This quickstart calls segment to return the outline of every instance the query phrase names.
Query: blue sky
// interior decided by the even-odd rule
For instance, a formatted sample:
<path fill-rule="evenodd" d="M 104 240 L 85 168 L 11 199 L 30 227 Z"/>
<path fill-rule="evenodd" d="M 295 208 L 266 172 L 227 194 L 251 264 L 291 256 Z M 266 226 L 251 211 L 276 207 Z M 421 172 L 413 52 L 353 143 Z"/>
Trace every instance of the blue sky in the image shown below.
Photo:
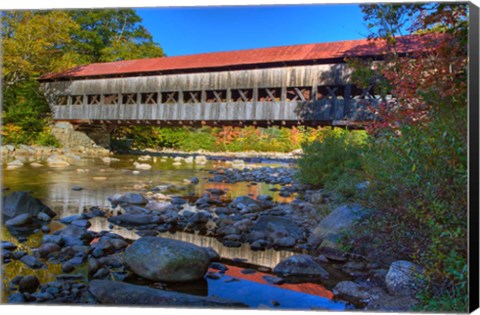
<path fill-rule="evenodd" d="M 155 8 L 142 8 L 136 10 L 143 20 L 143 24 L 153 36 L 155 42 L 159 43 L 168 56 L 172 56 L 221 51 L 323 42 L 365 38 L 368 34 L 362 14 L 358 4 L 318 4 L 314 5 L 226 7 Z"/>

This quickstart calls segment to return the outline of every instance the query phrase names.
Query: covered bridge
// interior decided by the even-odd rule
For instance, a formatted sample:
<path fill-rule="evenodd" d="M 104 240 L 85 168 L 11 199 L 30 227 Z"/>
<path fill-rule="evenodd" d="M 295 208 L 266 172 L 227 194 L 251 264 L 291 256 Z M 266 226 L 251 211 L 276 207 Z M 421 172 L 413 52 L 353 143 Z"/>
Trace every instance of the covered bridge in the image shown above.
<path fill-rule="evenodd" d="M 362 105 L 364 99 L 377 100 L 370 90 L 362 90 L 350 84 L 346 58 L 370 58 L 381 60 L 388 49 L 383 41 L 370 41 L 358 40 L 265 48 L 158 58 L 132 60 L 84 65 L 61 72 L 42 76 L 39 81 L 56 121 L 68 121 L 78 126 L 103 126 L 107 131 L 119 125 L 137 124 L 148 125 L 256 125 L 260 126 L 277 125 L 343 125 L 372 119 Z M 424 48 L 430 37 L 417 35 L 398 38 L 397 51 L 401 54 L 407 54 Z"/>

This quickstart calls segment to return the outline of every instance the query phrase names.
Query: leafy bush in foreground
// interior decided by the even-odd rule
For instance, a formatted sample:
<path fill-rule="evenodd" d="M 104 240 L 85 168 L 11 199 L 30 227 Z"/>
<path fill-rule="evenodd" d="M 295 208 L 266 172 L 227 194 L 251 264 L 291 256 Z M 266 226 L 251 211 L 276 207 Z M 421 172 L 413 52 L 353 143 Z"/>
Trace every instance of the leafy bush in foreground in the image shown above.
<path fill-rule="evenodd" d="M 365 132 L 361 131 L 351 131 L 339 128 L 330 129 L 326 128 L 321 133 L 319 137 L 314 141 L 306 142 L 303 146 L 303 156 L 298 162 L 298 166 L 299 170 L 298 174 L 299 178 L 302 182 L 318 186 L 333 185 L 341 178 L 349 177 L 352 181 L 362 168 L 362 156 L 366 143 L 367 137 Z"/>

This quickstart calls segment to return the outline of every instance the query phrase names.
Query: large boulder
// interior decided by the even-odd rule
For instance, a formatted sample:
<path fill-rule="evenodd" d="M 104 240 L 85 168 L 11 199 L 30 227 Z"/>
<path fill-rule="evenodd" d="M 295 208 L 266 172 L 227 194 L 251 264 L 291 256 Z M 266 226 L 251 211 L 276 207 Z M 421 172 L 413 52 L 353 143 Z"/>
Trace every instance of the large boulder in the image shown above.
<path fill-rule="evenodd" d="M 134 273 L 144 278 L 155 281 L 175 282 L 190 281 L 199 279 L 203 277 L 207 271 L 210 260 L 207 251 L 203 248 L 190 243 L 171 239 L 156 237 L 143 237 L 136 241 L 129 247 L 125 250 L 125 263 Z"/>
<path fill-rule="evenodd" d="M 329 277 L 329 273 L 319 264 L 313 260 L 312 256 L 301 254 L 289 257 L 283 260 L 278 264 L 274 267 L 273 272 L 277 275 L 283 277 L 287 276 L 300 277 L 304 277 L 321 278 L 326 279 Z"/>
<path fill-rule="evenodd" d="M 174 306 L 189 307 L 202 306 L 231 307 L 246 307 L 246 305 L 238 302 L 226 300 L 216 297 L 204 297 L 170 291 L 160 290 L 144 286 L 133 285 L 128 283 L 105 280 L 93 280 L 89 282 L 89 290 L 102 304 L 121 305 L 143 305 Z"/>
<path fill-rule="evenodd" d="M 3 197 L 3 201 L 2 214 L 4 219 L 8 220 L 22 214 L 29 214 L 35 216 L 42 212 L 46 214 L 52 218 L 56 216 L 56 213 L 38 199 L 33 197 L 27 192 L 17 191 Z"/>
<path fill-rule="evenodd" d="M 363 218 L 368 214 L 367 210 L 358 204 L 346 204 L 336 208 L 327 216 L 321 220 L 310 236 L 308 241 L 309 245 L 315 247 L 319 245 L 323 242 L 330 247 L 334 247 L 340 235 L 351 228 L 355 223 Z"/>
<path fill-rule="evenodd" d="M 417 292 L 424 282 L 424 268 L 418 265 L 408 261 L 400 260 L 392 263 L 386 275 L 385 279 L 385 283 L 387 287 L 388 291 L 391 295 L 400 296 L 412 296 Z"/>

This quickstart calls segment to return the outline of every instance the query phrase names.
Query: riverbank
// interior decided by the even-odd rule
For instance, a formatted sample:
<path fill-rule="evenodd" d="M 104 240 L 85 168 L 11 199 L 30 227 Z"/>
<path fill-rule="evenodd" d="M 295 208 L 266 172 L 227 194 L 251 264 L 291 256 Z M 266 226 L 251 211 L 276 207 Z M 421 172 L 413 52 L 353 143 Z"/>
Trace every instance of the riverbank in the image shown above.
<path fill-rule="evenodd" d="M 149 148 L 141 150 L 122 150 L 117 153 L 124 154 L 145 155 L 174 157 L 179 156 L 183 157 L 194 156 L 205 156 L 213 160 L 227 160 L 242 159 L 250 163 L 265 161 L 289 162 L 293 162 L 302 156 L 302 150 L 298 149 L 288 153 L 278 152 L 259 152 L 255 151 L 233 152 L 212 152 L 204 150 L 199 150 L 192 152 L 165 148 L 161 149 L 154 149 Z"/>
<path fill-rule="evenodd" d="M 312 189 L 296 182 L 293 168 L 262 166 L 249 169 L 247 164 L 237 168 L 225 163 L 211 169 L 205 178 L 190 178 L 181 185 L 156 185 L 155 181 L 148 185 L 140 186 L 129 194 L 120 193 L 111 196 L 109 206 L 98 208 L 89 208 L 80 214 L 67 220 L 60 214 L 53 221 L 68 225 L 53 234 L 63 236 L 57 247 L 53 246 L 56 250 L 43 257 L 33 254 L 42 263 L 55 262 L 61 266 L 62 272 L 75 276 L 87 264 L 100 267 L 80 281 L 85 286 L 77 289 L 87 292 L 91 280 L 118 276 L 117 268 L 121 268 L 120 279 L 130 270 L 125 264 L 116 262 L 114 268 L 105 262 L 113 259 L 112 255 L 124 255 L 124 248 L 111 248 L 112 239 L 120 238 L 130 244 L 134 239 L 121 236 L 120 230 L 132 231 L 140 237 L 161 236 L 165 233 L 185 232 L 192 236 L 201 235 L 218 240 L 224 248 L 235 248 L 246 247 L 255 252 L 261 253 L 267 250 L 283 250 L 305 256 L 282 263 L 291 269 L 274 272 L 276 265 L 280 265 L 282 261 L 271 267 L 269 275 L 280 289 L 285 283 L 304 281 L 312 281 L 312 273 L 306 277 L 291 268 L 305 269 L 307 265 L 313 270 L 313 278 L 317 278 L 341 300 L 352 301 L 359 308 L 405 310 L 415 302 L 409 297 L 389 296 L 385 278 L 390 266 L 370 261 L 362 257 L 341 251 L 335 243 L 342 231 L 332 229 L 332 222 L 338 222 L 342 217 L 346 219 L 342 229 L 348 229 L 353 223 L 354 212 L 362 210 L 356 206 L 335 204 L 335 199 L 325 191 Z M 152 165 L 154 169 L 138 171 L 140 176 L 155 172 L 156 165 L 152 160 L 157 157 L 157 163 L 179 163 L 183 165 L 200 162 L 214 158 L 196 153 L 181 158 L 178 152 L 172 152 L 165 162 L 155 154 L 140 155 L 128 161 L 129 168 L 133 168 L 134 163 Z M 285 198 L 282 202 L 273 201 L 270 195 L 241 195 L 229 200 L 223 185 L 236 182 L 245 183 L 252 187 L 266 183 L 278 185 L 275 189 Z M 198 180 L 220 185 L 210 188 L 193 197 L 185 192 L 188 187 L 195 186 Z M 51 234 L 43 232 L 37 228 L 42 241 L 31 248 L 21 248 L 26 252 L 37 253 L 42 246 L 51 247 Z M 97 222 L 97 213 L 106 217 L 98 219 L 106 223 L 100 229 L 92 230 L 90 224 Z M 211 281 L 225 280 L 222 273 L 204 274 Z M 79 240 L 65 245 L 65 235 L 70 236 L 73 229 Z M 100 239 L 105 236 L 106 245 L 92 245 L 91 240 Z M 9 263 L 15 263 L 21 255 L 14 250 Z M 26 302 L 54 302 L 41 299 L 27 297 Z M 94 254 L 95 248 L 105 246 L 101 251 Z M 108 156 L 101 159 L 109 158 L 112 164 L 115 158 Z M 79 303 L 88 303 L 79 298 Z M 43 289 L 47 290 L 51 285 L 46 285 Z M 330 229 L 328 234 L 321 234 Z"/>

